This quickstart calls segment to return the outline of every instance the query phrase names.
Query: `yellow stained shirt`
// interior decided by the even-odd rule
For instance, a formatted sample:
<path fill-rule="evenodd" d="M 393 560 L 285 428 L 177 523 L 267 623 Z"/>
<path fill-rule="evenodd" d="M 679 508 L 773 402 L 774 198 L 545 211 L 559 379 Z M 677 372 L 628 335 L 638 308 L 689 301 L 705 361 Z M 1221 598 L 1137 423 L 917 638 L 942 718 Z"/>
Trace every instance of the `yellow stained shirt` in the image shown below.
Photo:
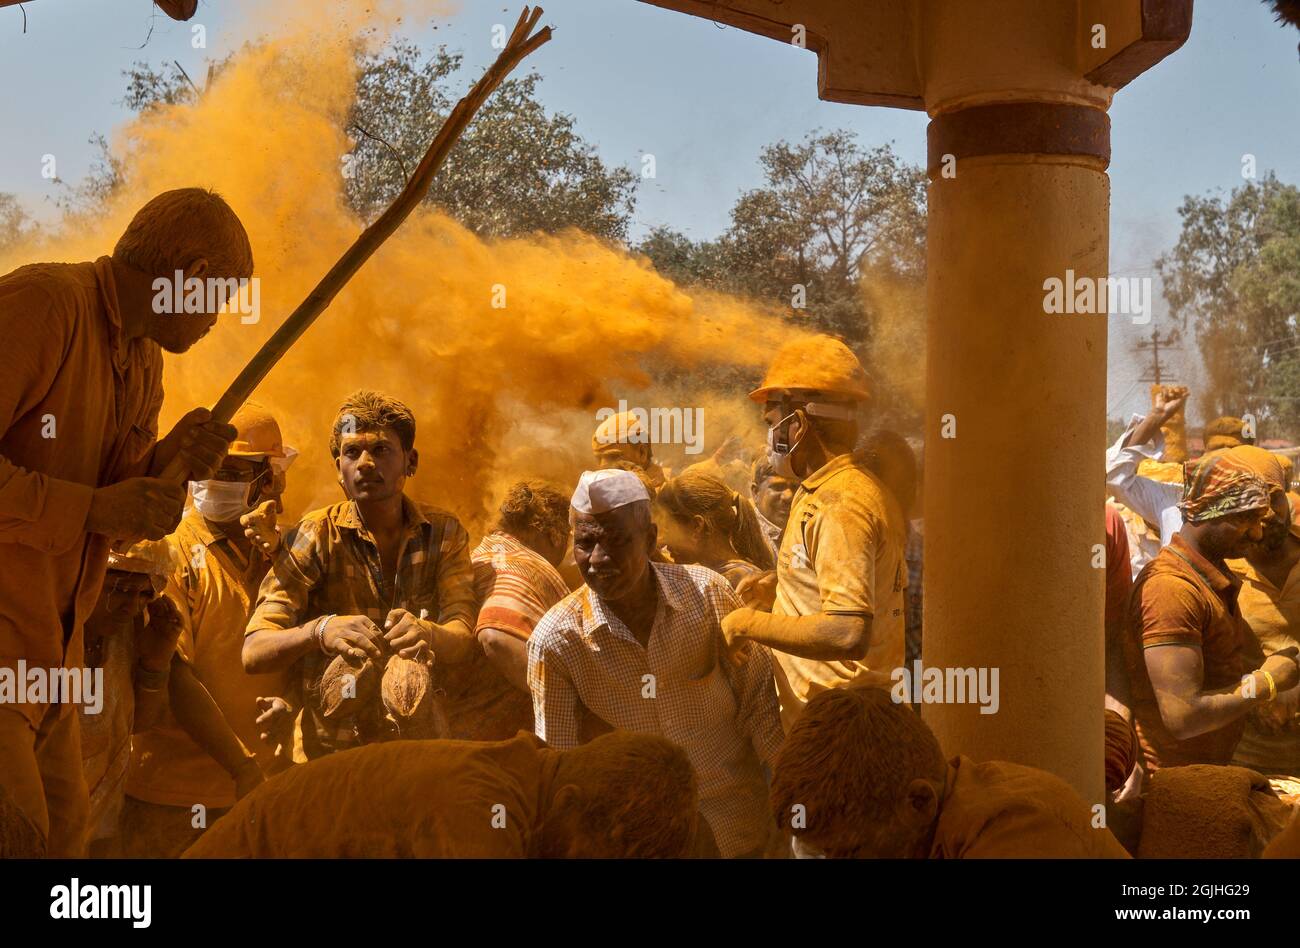
<path fill-rule="evenodd" d="M 975 762 L 963 755 L 950 759 L 945 789 L 929 859 L 1017 858 L 1128 859 L 1130 855 L 1107 828 L 1094 826 L 1091 807 L 1062 779 L 1039 769 L 1001 761 Z"/>
<path fill-rule="evenodd" d="M 184 625 L 176 650 L 205 686 L 237 736 L 265 769 L 274 753 L 258 737 L 256 697 L 284 696 L 289 672 L 250 675 L 244 671 L 241 656 L 245 629 L 265 567 L 260 558 L 249 568 L 228 537 L 212 531 L 198 511 L 191 509 L 168 541 L 180 566 L 169 576 L 165 594 L 176 604 Z M 235 803 L 234 780 L 182 730 L 169 711 L 158 725 L 134 737 L 126 794 L 154 804 L 189 807 L 199 803 L 211 809 L 229 807 Z"/>
<path fill-rule="evenodd" d="M 1300 561 L 1293 567 L 1280 590 L 1244 559 L 1227 560 L 1227 565 L 1242 582 L 1238 597 L 1239 610 L 1252 632 L 1265 657 L 1300 644 Z M 1264 732 L 1248 717 L 1245 732 L 1234 753 L 1233 763 L 1271 774 L 1300 774 L 1300 732 L 1292 725 L 1278 733 Z M 1292 526 L 1291 535 L 1300 539 L 1300 528 Z"/>
<path fill-rule="evenodd" d="M 161 348 L 144 337 L 125 338 L 110 257 L 102 257 L 93 263 L 28 265 L 0 277 L 0 338 L 4 346 L 4 370 L 0 372 L 0 668 L 75 668 L 83 665 L 82 626 L 96 605 L 107 566 L 109 538 L 84 530 L 94 490 L 149 471 L 163 395 Z M 37 728 L 50 707 L 47 703 L 26 702 L 9 705 Z M 73 704 L 58 705 L 57 714 L 71 713 Z"/>
<path fill-rule="evenodd" d="M 892 671 L 904 664 L 904 591 L 908 580 L 904 556 L 906 525 L 900 506 L 876 477 L 847 454 L 837 457 L 807 478 L 796 492 L 778 556 L 774 614 L 800 616 L 819 613 L 871 615 L 871 644 L 864 660 L 820 662 L 773 650 L 783 723 L 787 731 L 807 700 L 824 689 L 851 686 L 890 687 Z"/>
<path fill-rule="evenodd" d="M 1293 567 L 1281 590 L 1260 574 L 1244 559 L 1226 560 L 1228 567 L 1243 581 L 1238 596 L 1238 604 L 1241 614 L 1254 633 L 1266 657 L 1286 648 L 1300 644 L 1300 562 Z M 1292 535 L 1300 539 L 1300 530 L 1292 527 Z"/>

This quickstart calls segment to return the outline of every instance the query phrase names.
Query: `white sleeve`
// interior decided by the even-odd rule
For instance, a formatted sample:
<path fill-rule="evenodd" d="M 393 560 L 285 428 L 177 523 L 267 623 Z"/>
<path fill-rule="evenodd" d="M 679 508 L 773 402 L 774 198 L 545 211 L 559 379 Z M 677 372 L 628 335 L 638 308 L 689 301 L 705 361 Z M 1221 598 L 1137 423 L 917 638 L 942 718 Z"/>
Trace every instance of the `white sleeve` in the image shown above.
<path fill-rule="evenodd" d="M 1181 515 L 1176 506 L 1182 499 L 1182 484 L 1172 484 L 1137 475 L 1137 467 L 1143 459 L 1161 460 L 1165 451 L 1163 433 L 1158 433 L 1151 444 L 1131 445 L 1126 443 L 1136 427 L 1143 419 L 1134 414 L 1126 431 L 1106 452 L 1106 483 L 1114 497 L 1145 520 L 1160 529 L 1162 542 L 1167 544 L 1171 535 L 1181 526 Z"/>

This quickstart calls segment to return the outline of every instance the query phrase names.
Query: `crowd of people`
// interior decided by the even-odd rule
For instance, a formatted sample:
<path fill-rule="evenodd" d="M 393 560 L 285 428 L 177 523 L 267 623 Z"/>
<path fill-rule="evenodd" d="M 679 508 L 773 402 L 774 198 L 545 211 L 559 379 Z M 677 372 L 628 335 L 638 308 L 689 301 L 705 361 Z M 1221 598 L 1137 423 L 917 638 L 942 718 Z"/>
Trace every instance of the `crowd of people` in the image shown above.
<path fill-rule="evenodd" d="M 235 213 L 211 191 L 167 191 L 142 207 L 110 255 L 88 264 L 31 264 L 0 278 L 0 328 L 12 358 L 0 385 L 0 668 L 18 687 L 0 691 L 0 856 L 173 856 L 1124 857 L 1153 847 L 1168 793 L 1198 793 L 1160 775 L 1198 765 L 1292 773 L 1300 753 L 1293 721 L 1300 680 L 1289 625 L 1300 536 L 1292 526 L 1289 470 L 1261 448 L 1230 445 L 1186 466 L 1186 485 L 1147 477 L 1171 402 L 1131 428 L 1106 458 L 1115 507 L 1108 509 L 1106 776 L 1110 821 L 1054 774 L 941 748 L 916 709 L 892 696 L 893 673 L 922 652 L 919 454 L 905 438 L 871 428 L 872 381 L 848 346 L 828 336 L 801 335 L 777 351 L 749 398 L 768 429 L 767 446 L 745 465 L 723 453 L 677 472 L 660 464 L 632 413 L 607 418 L 594 431 L 590 467 L 568 485 L 523 479 L 499 497 L 497 519 L 476 544 L 455 513 L 411 497 L 419 466 L 416 417 L 398 397 L 361 387 L 339 406 L 330 432 L 285 432 L 267 407 L 248 401 L 226 425 L 197 408 L 159 439 L 162 355 L 199 345 L 218 315 L 154 313 L 148 289 L 158 277 L 251 277 L 251 245 Z M 288 440 L 327 435 L 341 500 L 288 522 L 281 501 L 296 455 Z M 32 670 L 82 682 L 78 700 L 29 687 Z M 1278 798 L 1258 821 L 1263 844 L 1283 830 L 1287 810 Z M 162 475 L 173 461 L 188 471 L 188 488 Z M 1273 795 L 1251 779 L 1245 793 Z"/>

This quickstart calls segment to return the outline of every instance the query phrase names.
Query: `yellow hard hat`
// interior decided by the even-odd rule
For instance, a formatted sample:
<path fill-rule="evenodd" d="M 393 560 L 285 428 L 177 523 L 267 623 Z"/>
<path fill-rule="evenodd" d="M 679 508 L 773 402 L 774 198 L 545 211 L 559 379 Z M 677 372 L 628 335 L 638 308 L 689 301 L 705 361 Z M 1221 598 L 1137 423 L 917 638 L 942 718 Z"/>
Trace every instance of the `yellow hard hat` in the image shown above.
<path fill-rule="evenodd" d="M 236 439 L 231 443 L 228 454 L 235 457 L 258 458 L 272 457 L 283 458 L 286 454 L 279 425 L 267 409 L 259 403 L 248 401 L 237 411 L 231 421 L 237 432 Z"/>
<path fill-rule="evenodd" d="M 769 393 L 785 390 L 807 390 L 864 401 L 871 398 L 870 381 L 860 361 L 844 343 L 830 336 L 818 334 L 799 338 L 784 344 L 774 356 L 760 387 L 749 394 L 749 398 L 760 403 L 768 400 Z"/>
<path fill-rule="evenodd" d="M 649 435 L 635 410 L 609 415 L 598 426 L 592 438 L 592 449 L 595 453 L 611 445 L 623 443 L 640 444 L 649 444 Z"/>

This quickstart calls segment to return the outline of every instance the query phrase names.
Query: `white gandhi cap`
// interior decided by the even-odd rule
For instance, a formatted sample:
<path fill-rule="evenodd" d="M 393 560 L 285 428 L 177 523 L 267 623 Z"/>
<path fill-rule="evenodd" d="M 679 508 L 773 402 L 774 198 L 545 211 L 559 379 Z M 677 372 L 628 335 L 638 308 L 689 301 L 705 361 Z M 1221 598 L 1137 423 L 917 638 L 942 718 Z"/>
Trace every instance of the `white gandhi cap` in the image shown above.
<path fill-rule="evenodd" d="M 571 501 L 573 509 L 583 514 L 601 514 L 638 501 L 649 501 L 650 497 L 640 478 L 631 472 L 618 469 L 585 471 L 581 476 Z"/>

